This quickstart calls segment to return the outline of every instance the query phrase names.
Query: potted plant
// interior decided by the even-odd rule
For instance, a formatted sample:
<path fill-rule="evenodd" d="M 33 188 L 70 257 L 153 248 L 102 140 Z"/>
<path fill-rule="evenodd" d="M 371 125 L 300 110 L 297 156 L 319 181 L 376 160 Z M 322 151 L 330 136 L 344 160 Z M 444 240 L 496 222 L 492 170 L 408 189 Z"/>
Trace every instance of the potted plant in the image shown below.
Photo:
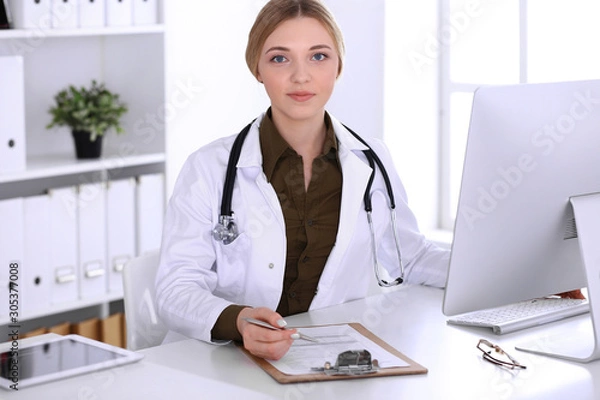
<path fill-rule="evenodd" d="M 94 80 L 89 88 L 83 87 L 77 88 L 72 85 L 56 94 L 54 98 L 55 103 L 49 110 L 53 120 L 47 125 L 48 129 L 57 126 L 66 126 L 70 128 L 74 139 L 77 159 L 99 158 L 101 154 L 103 134 L 112 129 L 117 133 L 123 132 L 120 120 L 121 116 L 127 111 L 127 106 L 119 100 L 119 95 L 111 92 L 103 84 L 99 84 Z"/>

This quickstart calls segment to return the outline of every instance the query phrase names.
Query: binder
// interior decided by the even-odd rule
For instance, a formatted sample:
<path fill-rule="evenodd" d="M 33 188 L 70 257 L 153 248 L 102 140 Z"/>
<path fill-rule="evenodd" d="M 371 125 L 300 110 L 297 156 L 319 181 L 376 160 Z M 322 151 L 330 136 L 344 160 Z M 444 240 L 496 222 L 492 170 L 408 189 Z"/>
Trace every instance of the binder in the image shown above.
<path fill-rule="evenodd" d="M 57 29 L 69 29 L 78 28 L 79 18 L 79 0 L 53 0 L 51 4 L 52 28 Z"/>
<path fill-rule="evenodd" d="M 78 300 L 77 257 L 77 192 L 76 187 L 67 187 L 49 190 L 50 226 L 50 236 L 49 240 L 50 254 L 50 269 L 52 276 L 51 295 L 50 300 L 51 304 L 58 304 Z"/>
<path fill-rule="evenodd" d="M 35 28 L 43 30 L 51 28 L 52 24 L 51 5 L 51 0 L 9 0 L 8 3 L 12 19 L 12 27 L 18 29 L 31 29 Z"/>
<path fill-rule="evenodd" d="M 61 335 L 65 335 L 70 334 L 71 330 L 71 326 L 70 322 L 66 321 L 68 322 L 63 322 L 56 325 L 52 326 L 47 329 L 48 333 L 55 333 Z"/>
<path fill-rule="evenodd" d="M 124 317 L 123 313 L 116 313 L 111 315 L 104 319 L 100 320 L 100 340 L 105 343 L 115 346 L 125 348 L 125 344 L 123 340 L 123 329 Z"/>
<path fill-rule="evenodd" d="M 132 25 L 132 6 L 132 0 L 106 0 L 106 26 L 128 26 Z"/>
<path fill-rule="evenodd" d="M 30 338 L 28 337 L 33 337 L 45 334 L 47 333 L 47 328 L 43 327 L 41 327 L 27 332 L 20 336 L 21 339 Z"/>
<path fill-rule="evenodd" d="M 100 296 L 106 293 L 107 289 L 106 276 L 106 216 L 105 183 L 87 183 L 79 186 L 77 203 L 78 213 L 78 233 L 79 261 L 78 265 L 79 295 L 81 299 Z"/>
<path fill-rule="evenodd" d="M 105 25 L 105 6 L 106 8 L 105 0 L 80 0 L 79 9 L 79 28 L 97 27 L 101 27 Z"/>
<path fill-rule="evenodd" d="M 26 317 L 36 312 L 40 312 L 49 308 L 48 301 L 51 296 L 52 276 L 48 263 L 50 256 L 50 200 L 48 194 L 24 198 L 24 265 L 22 276 L 22 314 Z"/>
<path fill-rule="evenodd" d="M 26 168 L 25 112 L 23 56 L 6 56 L 0 58 L 0 102 L 0 174 L 10 172 L 20 171 Z"/>
<path fill-rule="evenodd" d="M 24 249 L 23 246 L 23 199 L 19 197 L 0 201 L 0 265 L 3 271 L 0 275 L 0 306 L 0 316 L 5 317 L 9 317 L 11 311 L 16 312 L 17 323 L 21 316 L 20 311 L 20 294 L 16 304 L 9 303 L 9 292 L 19 294 L 22 275 L 24 267 L 23 262 Z M 15 286 L 10 289 L 10 282 L 14 282 Z"/>
<path fill-rule="evenodd" d="M 157 0 L 133 0 L 133 25 L 148 25 L 157 23 L 157 15 L 158 9 L 157 4 Z"/>
<path fill-rule="evenodd" d="M 157 174 L 150 174 L 139 176 L 137 180 L 136 201 L 136 209 L 137 255 L 142 255 L 160 249 L 163 223 L 164 217 L 164 175 L 161 173 Z"/>
<path fill-rule="evenodd" d="M 100 340 L 100 318 L 91 318 L 86 320 L 85 320 L 71 325 L 71 333 L 76 334 L 95 340 Z M 73 362 L 75 360 L 69 360 Z"/>
<path fill-rule="evenodd" d="M 136 255 L 136 249 L 135 200 L 136 180 L 134 178 L 119 180 L 109 181 L 107 185 L 106 195 L 107 213 L 107 244 L 108 292 L 122 293 L 123 289 L 122 280 L 122 271 L 125 264 Z"/>

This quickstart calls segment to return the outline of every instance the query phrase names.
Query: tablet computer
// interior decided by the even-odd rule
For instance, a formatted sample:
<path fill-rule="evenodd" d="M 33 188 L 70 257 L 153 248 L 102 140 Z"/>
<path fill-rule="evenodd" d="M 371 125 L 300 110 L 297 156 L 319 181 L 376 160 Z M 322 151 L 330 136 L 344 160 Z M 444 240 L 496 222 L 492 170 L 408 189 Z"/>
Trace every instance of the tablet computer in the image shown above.
<path fill-rule="evenodd" d="M 143 358 L 142 354 L 107 344 L 78 335 L 66 335 L 58 337 L 53 337 L 20 347 L 14 345 L 10 348 L 4 347 L 0 354 L 0 387 L 7 389 L 15 389 L 64 378 L 121 365 L 138 361 Z"/>

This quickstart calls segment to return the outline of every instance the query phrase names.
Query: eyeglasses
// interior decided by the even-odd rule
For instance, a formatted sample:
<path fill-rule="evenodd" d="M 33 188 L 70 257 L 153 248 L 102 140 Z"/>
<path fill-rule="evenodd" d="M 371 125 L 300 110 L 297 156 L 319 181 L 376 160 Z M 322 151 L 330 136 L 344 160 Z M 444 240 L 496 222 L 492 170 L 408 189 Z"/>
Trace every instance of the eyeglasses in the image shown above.
<path fill-rule="evenodd" d="M 505 367 L 511 369 L 526 369 L 526 366 L 522 365 L 515 359 L 508 354 L 502 349 L 498 346 L 493 344 L 487 340 L 483 339 L 480 339 L 476 347 L 483 353 L 483 358 L 488 361 L 497 365 Z"/>

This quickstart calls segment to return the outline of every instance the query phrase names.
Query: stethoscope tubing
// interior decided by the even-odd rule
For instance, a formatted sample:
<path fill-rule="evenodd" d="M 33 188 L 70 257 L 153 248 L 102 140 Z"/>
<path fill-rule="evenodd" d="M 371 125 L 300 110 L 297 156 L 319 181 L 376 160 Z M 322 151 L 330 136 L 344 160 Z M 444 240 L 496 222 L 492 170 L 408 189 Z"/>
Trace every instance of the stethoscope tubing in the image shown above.
<path fill-rule="evenodd" d="M 363 197 L 365 209 L 370 230 L 375 274 L 379 285 L 387 287 L 402 283 L 404 278 L 404 269 L 396 229 L 395 206 L 395 200 L 390 178 L 381 160 L 364 139 L 347 126 L 343 125 L 351 134 L 367 148 L 363 152 L 372 171 Z M 401 276 L 392 282 L 388 282 L 380 278 L 376 244 L 371 214 L 372 213 L 371 190 L 377 168 L 381 172 L 388 196 L 394 240 L 401 269 Z M 234 241 L 238 234 L 232 208 L 232 199 L 237 167 L 243 144 L 254 121 L 251 121 L 238 135 L 234 141 L 229 155 L 221 203 L 221 212 L 217 226 L 213 230 L 213 236 L 215 240 L 228 244 Z"/>
<path fill-rule="evenodd" d="M 244 128 L 238 135 L 235 140 L 230 153 L 229 156 L 224 185 L 223 190 L 223 195 L 221 203 L 221 216 L 232 216 L 233 212 L 231 208 L 232 204 L 233 189 L 234 185 L 237 166 L 236 165 L 241 153 L 243 143 L 252 125 L 253 121 Z"/>

